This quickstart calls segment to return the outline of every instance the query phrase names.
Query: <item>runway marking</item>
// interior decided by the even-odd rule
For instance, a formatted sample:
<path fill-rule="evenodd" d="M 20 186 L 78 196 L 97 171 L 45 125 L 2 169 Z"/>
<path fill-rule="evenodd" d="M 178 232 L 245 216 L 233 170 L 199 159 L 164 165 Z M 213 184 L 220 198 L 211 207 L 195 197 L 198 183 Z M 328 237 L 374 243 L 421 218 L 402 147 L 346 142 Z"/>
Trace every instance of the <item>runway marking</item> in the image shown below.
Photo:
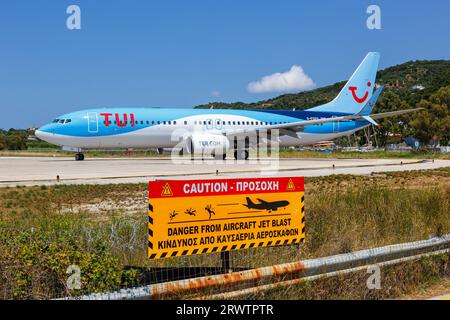
<path fill-rule="evenodd" d="M 376 172 L 383 172 L 417 170 L 431 170 L 450 166 L 450 160 L 441 160 L 405 159 L 317 159 L 313 158 L 295 159 L 279 159 L 279 169 L 269 168 L 262 164 L 227 161 L 221 164 L 202 166 L 179 166 L 171 164 L 168 159 L 134 158 L 106 159 L 105 166 L 101 165 L 100 158 L 77 163 L 73 160 L 57 158 L 24 157 L 20 158 L 0 157 L 0 187 L 52 185 L 61 185 L 127 183 L 144 183 L 150 180 L 171 178 L 176 179 L 193 176 L 205 179 L 235 176 L 240 177 L 259 175 L 264 176 L 274 173 L 280 176 L 292 175 L 317 176 L 324 176 L 338 174 L 371 175 Z M 56 175 L 60 175 L 60 182 L 57 182 Z M 124 172 L 123 176 L 117 175 L 117 172 Z M 155 168 L 150 169 L 155 163 L 159 164 Z M 16 171 L 11 171 L 10 167 L 15 167 Z M 216 168 L 220 173 L 218 177 L 216 174 Z M 165 162 L 165 166 L 159 166 Z M 335 164 L 334 170 L 331 165 Z"/>
<path fill-rule="evenodd" d="M 92 180 L 111 179 L 145 178 L 158 177 L 194 176 L 195 175 L 215 175 L 216 171 L 214 170 L 210 172 L 177 173 L 169 174 L 138 175 L 115 176 L 97 177 L 78 177 L 65 179 L 62 177 L 60 181 Z M 374 167 L 379 167 L 401 165 L 400 161 L 399 163 L 372 164 L 350 165 L 335 166 L 334 170 L 339 169 Z M 293 168 L 279 168 L 275 170 L 279 172 L 294 171 L 319 170 L 330 169 L 330 165 L 325 167 Z M 55 179 L 37 179 L 15 180 L 0 180 L 0 183 L 13 183 L 36 182 L 52 182 L 56 180 L 56 176 Z M 261 167 L 263 168 L 246 170 L 222 171 L 223 174 L 242 173 L 248 173 L 270 171 L 274 169 Z M 408 165 L 426 163 L 428 160 L 414 160 L 416 161 L 404 162 L 403 165 Z"/>

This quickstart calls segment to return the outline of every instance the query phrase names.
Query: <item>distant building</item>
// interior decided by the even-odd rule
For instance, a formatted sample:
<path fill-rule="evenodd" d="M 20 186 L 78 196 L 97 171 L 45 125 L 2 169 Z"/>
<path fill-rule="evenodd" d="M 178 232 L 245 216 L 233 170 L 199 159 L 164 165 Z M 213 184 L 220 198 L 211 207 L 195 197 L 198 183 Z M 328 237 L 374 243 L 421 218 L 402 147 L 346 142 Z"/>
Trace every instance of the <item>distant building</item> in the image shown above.
<path fill-rule="evenodd" d="M 450 146 L 442 146 L 440 147 L 439 148 L 441 153 L 450 153 Z"/>
<path fill-rule="evenodd" d="M 415 85 L 411 88 L 414 90 L 421 91 L 425 89 L 426 88 L 422 85 L 419 84 Z"/>
<path fill-rule="evenodd" d="M 403 143 L 395 144 L 388 144 L 386 145 L 386 149 L 387 151 L 404 152 L 411 152 L 411 151 L 413 148 L 408 145 L 404 142 Z"/>
<path fill-rule="evenodd" d="M 405 140 L 406 145 L 412 148 L 418 149 L 421 145 L 420 141 L 417 139 L 411 136 L 409 138 L 408 136 Z"/>

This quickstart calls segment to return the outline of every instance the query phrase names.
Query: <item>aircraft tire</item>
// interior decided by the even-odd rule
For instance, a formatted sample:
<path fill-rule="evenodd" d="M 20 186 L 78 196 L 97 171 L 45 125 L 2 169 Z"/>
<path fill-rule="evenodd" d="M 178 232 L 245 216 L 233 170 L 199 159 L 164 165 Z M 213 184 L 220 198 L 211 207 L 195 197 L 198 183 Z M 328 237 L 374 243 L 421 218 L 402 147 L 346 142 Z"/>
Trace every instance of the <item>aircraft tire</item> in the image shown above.
<path fill-rule="evenodd" d="M 234 151 L 234 156 L 235 160 L 248 160 L 249 158 L 249 154 L 248 150 L 239 150 Z"/>

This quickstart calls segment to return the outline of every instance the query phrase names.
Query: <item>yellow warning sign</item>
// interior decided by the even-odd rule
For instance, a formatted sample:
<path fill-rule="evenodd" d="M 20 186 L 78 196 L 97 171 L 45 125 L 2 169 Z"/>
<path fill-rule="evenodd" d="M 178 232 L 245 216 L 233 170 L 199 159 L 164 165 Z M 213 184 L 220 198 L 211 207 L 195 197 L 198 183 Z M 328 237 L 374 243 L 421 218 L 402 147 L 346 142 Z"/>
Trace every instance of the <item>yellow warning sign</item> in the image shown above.
<path fill-rule="evenodd" d="M 173 194 L 170 187 L 169 183 L 166 183 L 163 188 L 161 194 L 161 196 L 173 196 Z"/>
<path fill-rule="evenodd" d="M 303 178 L 263 178 L 241 179 L 199 180 L 185 180 L 155 181 L 149 183 L 148 257 L 151 259 L 235 250 L 256 247 L 298 244 L 304 240 L 304 187 Z"/>

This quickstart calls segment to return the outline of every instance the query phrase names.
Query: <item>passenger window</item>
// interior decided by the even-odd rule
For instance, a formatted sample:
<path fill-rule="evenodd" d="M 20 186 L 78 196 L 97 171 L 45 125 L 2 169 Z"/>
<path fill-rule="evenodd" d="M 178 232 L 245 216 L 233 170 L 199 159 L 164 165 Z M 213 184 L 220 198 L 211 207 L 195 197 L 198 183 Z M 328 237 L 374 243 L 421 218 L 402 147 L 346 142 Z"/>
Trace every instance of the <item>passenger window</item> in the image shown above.
<path fill-rule="evenodd" d="M 152 123 L 153 126 L 155 123 L 155 121 L 150 122 Z"/>
<path fill-rule="evenodd" d="M 148 119 L 146 122 L 147 126 L 149 123 Z"/>
<path fill-rule="evenodd" d="M 157 124 L 160 124 L 162 122 L 158 121 L 157 120 Z"/>
<path fill-rule="evenodd" d="M 184 121 L 184 124 L 187 125 L 187 121 Z"/>
<path fill-rule="evenodd" d="M 173 124 L 176 125 L 176 121 L 173 121 Z"/>

